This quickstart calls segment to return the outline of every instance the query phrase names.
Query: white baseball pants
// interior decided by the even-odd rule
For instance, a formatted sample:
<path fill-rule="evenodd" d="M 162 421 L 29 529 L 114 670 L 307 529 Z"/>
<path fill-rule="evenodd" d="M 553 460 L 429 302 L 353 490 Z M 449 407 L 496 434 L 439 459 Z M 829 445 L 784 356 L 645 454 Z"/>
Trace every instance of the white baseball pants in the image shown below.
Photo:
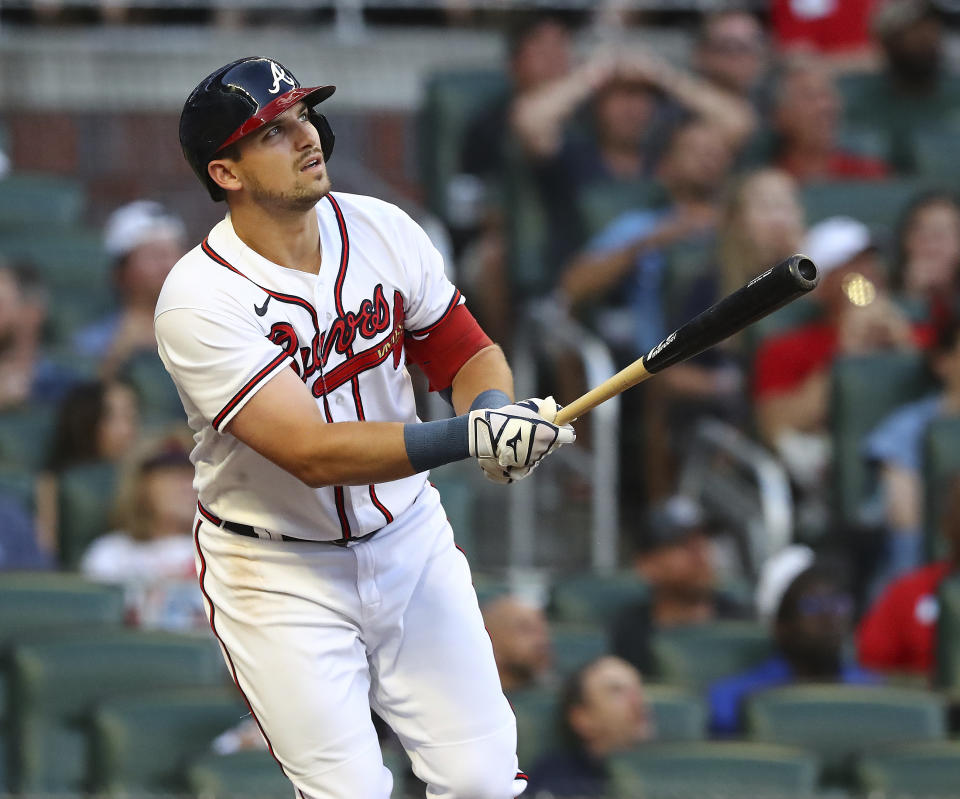
<path fill-rule="evenodd" d="M 393 777 L 384 765 L 370 714 L 371 707 L 394 729 L 411 759 L 414 773 L 427 784 L 428 799 L 508 799 L 520 794 L 527 783 L 518 778 L 515 717 L 501 690 L 488 635 L 485 630 L 465 557 L 457 550 L 437 492 L 428 484 L 410 509 L 371 539 L 347 546 L 253 539 L 218 528 L 198 515 L 195 530 L 198 572 L 213 627 L 228 665 L 276 757 L 301 799 L 388 799 Z"/>

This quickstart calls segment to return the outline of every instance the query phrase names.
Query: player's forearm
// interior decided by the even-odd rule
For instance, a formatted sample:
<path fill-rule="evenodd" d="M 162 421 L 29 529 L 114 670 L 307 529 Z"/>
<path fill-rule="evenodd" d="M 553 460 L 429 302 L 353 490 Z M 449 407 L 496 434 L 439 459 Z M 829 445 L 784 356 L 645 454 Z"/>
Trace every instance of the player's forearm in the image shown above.
<path fill-rule="evenodd" d="M 493 390 L 502 392 L 510 402 L 514 397 L 514 390 L 512 373 L 502 350 L 498 345 L 492 345 L 481 350 L 472 356 L 460 369 L 454 377 L 452 384 L 452 403 L 456 413 L 463 414 L 470 410 L 475 399 L 483 392 Z"/>
<path fill-rule="evenodd" d="M 333 485 L 362 485 L 389 481 L 409 476 L 416 472 L 407 456 L 402 423 L 384 422 L 339 422 L 319 425 L 316 430 L 305 435 L 300 449 L 289 454 L 289 461 L 280 465 L 309 486 L 316 488 Z"/>

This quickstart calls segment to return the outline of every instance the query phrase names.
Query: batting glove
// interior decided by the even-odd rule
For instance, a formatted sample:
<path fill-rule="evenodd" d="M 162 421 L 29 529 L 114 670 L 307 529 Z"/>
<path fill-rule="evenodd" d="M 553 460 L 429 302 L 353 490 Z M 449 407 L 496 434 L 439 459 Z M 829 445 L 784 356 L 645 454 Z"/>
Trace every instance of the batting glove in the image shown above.
<path fill-rule="evenodd" d="M 557 413 L 557 405 L 551 396 L 545 399 L 530 399 L 495 409 L 479 409 L 469 413 L 469 453 L 477 458 L 486 476 L 498 483 L 509 483 L 527 476 L 546 455 L 563 445 L 575 441 L 575 433 L 571 425 L 558 426 L 552 423 Z"/>

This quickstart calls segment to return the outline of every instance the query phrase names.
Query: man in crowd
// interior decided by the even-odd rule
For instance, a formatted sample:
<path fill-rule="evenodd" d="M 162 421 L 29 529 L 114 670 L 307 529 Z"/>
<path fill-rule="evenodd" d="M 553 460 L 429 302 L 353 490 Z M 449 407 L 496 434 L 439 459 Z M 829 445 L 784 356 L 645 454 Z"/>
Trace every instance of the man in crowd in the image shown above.
<path fill-rule="evenodd" d="M 542 684 L 548 677 L 552 662 L 552 654 L 547 619 L 541 609 L 515 595 L 503 595 L 490 600 L 482 608 L 484 622 L 490 638 L 503 691 L 506 695 Z"/>

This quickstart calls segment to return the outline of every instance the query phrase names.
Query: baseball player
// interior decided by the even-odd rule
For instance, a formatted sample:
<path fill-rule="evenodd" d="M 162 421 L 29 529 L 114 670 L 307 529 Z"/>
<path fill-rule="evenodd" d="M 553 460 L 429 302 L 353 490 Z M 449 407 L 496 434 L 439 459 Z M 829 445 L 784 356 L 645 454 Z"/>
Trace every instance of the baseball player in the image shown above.
<path fill-rule="evenodd" d="M 230 63 L 205 78 L 187 98 L 179 125 L 183 154 L 214 200 L 227 200 L 228 215 L 172 269 L 161 294 L 154 317 L 160 354 L 178 389 L 197 443 L 192 453 L 200 503 L 194 529 L 200 583 L 223 655 L 275 757 L 302 799 L 386 799 L 393 779 L 383 764 L 370 713 L 371 707 L 395 730 L 432 799 L 506 799 L 520 794 L 527 783 L 516 762 L 516 722 L 502 691 L 464 556 L 457 549 L 436 490 L 426 481 L 429 468 L 473 456 L 491 479 L 504 483 L 526 477 L 546 455 L 575 438 L 571 427 L 552 424 L 557 408 L 552 398 L 512 403 L 512 374 L 500 349 L 485 336 L 444 274 L 442 260 L 421 229 L 397 207 L 366 197 L 332 192 L 327 167 L 335 139 L 327 120 L 314 108 L 336 90 L 333 86 L 301 87 L 287 68 L 272 59 L 252 57 Z M 406 362 L 418 363 L 435 390 L 446 391 L 457 416 L 424 424 L 417 419 Z"/>

